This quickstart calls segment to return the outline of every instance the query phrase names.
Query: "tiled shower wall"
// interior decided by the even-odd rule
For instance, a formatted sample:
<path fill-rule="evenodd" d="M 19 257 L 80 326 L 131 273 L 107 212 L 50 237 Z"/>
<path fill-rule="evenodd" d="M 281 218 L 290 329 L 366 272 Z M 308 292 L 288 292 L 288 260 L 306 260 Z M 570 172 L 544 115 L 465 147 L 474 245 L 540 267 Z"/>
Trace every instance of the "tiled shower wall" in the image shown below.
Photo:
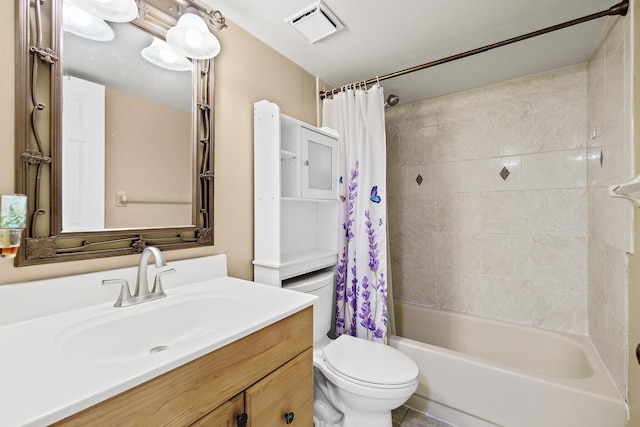
<path fill-rule="evenodd" d="M 622 395 L 626 396 L 627 370 L 628 292 L 626 252 L 632 251 L 632 208 L 629 202 L 608 197 L 607 189 L 632 177 L 631 94 L 631 53 L 630 18 L 609 18 L 601 41 L 588 64 L 574 66 L 443 97 L 391 108 L 386 111 L 390 242 L 395 299 L 545 328 L 589 335 Z"/>
<path fill-rule="evenodd" d="M 395 299 L 550 329 L 586 334 L 587 330 L 588 283 L 587 160 L 587 65 L 583 64 L 464 92 L 391 108 L 386 110 L 390 244 Z"/>
<path fill-rule="evenodd" d="M 632 252 L 632 205 L 627 201 L 609 197 L 607 190 L 610 185 L 623 183 L 632 177 L 631 105 L 630 22 L 628 18 L 609 18 L 603 39 L 590 61 L 588 71 L 588 127 L 589 131 L 588 148 L 589 238 L 589 335 L 622 395 L 626 396 L 628 315 L 627 251 Z"/>

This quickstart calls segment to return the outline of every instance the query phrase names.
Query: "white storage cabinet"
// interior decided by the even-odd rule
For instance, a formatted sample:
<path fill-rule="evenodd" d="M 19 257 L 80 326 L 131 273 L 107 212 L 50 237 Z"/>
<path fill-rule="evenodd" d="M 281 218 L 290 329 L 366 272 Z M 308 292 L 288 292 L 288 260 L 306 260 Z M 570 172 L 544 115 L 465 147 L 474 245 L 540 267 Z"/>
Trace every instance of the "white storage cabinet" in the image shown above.
<path fill-rule="evenodd" d="M 266 101 L 259 101 L 254 107 L 254 281 L 282 287 L 283 280 L 336 265 L 337 261 L 338 219 L 338 134 L 328 129 L 320 129 L 280 113 L 279 105 Z"/>

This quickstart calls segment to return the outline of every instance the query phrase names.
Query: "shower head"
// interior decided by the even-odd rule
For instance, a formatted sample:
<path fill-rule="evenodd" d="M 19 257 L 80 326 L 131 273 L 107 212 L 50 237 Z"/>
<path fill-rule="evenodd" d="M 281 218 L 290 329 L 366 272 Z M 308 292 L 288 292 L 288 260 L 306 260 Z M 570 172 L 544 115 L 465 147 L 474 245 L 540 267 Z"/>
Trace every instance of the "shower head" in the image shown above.
<path fill-rule="evenodd" d="M 390 94 L 387 98 L 384 104 L 384 106 L 385 108 L 394 106 L 399 102 L 400 98 L 396 95 Z"/>

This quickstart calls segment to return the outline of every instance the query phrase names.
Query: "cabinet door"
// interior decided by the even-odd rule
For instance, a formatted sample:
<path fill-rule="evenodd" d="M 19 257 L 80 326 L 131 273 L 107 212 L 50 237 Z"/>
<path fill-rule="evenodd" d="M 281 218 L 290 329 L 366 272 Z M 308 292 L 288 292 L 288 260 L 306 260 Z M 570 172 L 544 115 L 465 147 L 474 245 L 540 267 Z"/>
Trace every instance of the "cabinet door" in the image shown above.
<path fill-rule="evenodd" d="M 246 409 L 249 416 L 248 427 L 261 427 L 268 426 L 273 427 L 290 425 L 296 427 L 313 427 L 313 403 L 312 348 L 305 351 L 245 391 Z"/>
<path fill-rule="evenodd" d="M 244 413 L 244 393 L 241 393 L 198 420 L 189 427 L 238 427 L 238 416 Z"/>
<path fill-rule="evenodd" d="M 301 192 L 303 198 L 328 199 L 337 200 L 338 182 L 338 143 L 336 139 L 303 127 L 301 134 L 302 140 L 301 149 L 302 171 Z"/>

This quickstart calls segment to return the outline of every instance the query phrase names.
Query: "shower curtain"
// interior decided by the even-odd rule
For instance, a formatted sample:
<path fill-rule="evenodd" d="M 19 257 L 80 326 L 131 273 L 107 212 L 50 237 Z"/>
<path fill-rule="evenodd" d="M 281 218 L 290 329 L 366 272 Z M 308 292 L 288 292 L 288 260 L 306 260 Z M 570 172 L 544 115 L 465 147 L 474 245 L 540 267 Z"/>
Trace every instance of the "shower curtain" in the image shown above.
<path fill-rule="evenodd" d="M 323 102 L 323 125 L 337 130 L 340 135 L 340 216 L 339 259 L 337 271 L 336 302 L 336 336 L 346 334 L 386 344 L 388 331 L 387 285 L 386 146 L 383 89 L 376 85 L 368 90 L 358 89 L 346 89 Z"/>

